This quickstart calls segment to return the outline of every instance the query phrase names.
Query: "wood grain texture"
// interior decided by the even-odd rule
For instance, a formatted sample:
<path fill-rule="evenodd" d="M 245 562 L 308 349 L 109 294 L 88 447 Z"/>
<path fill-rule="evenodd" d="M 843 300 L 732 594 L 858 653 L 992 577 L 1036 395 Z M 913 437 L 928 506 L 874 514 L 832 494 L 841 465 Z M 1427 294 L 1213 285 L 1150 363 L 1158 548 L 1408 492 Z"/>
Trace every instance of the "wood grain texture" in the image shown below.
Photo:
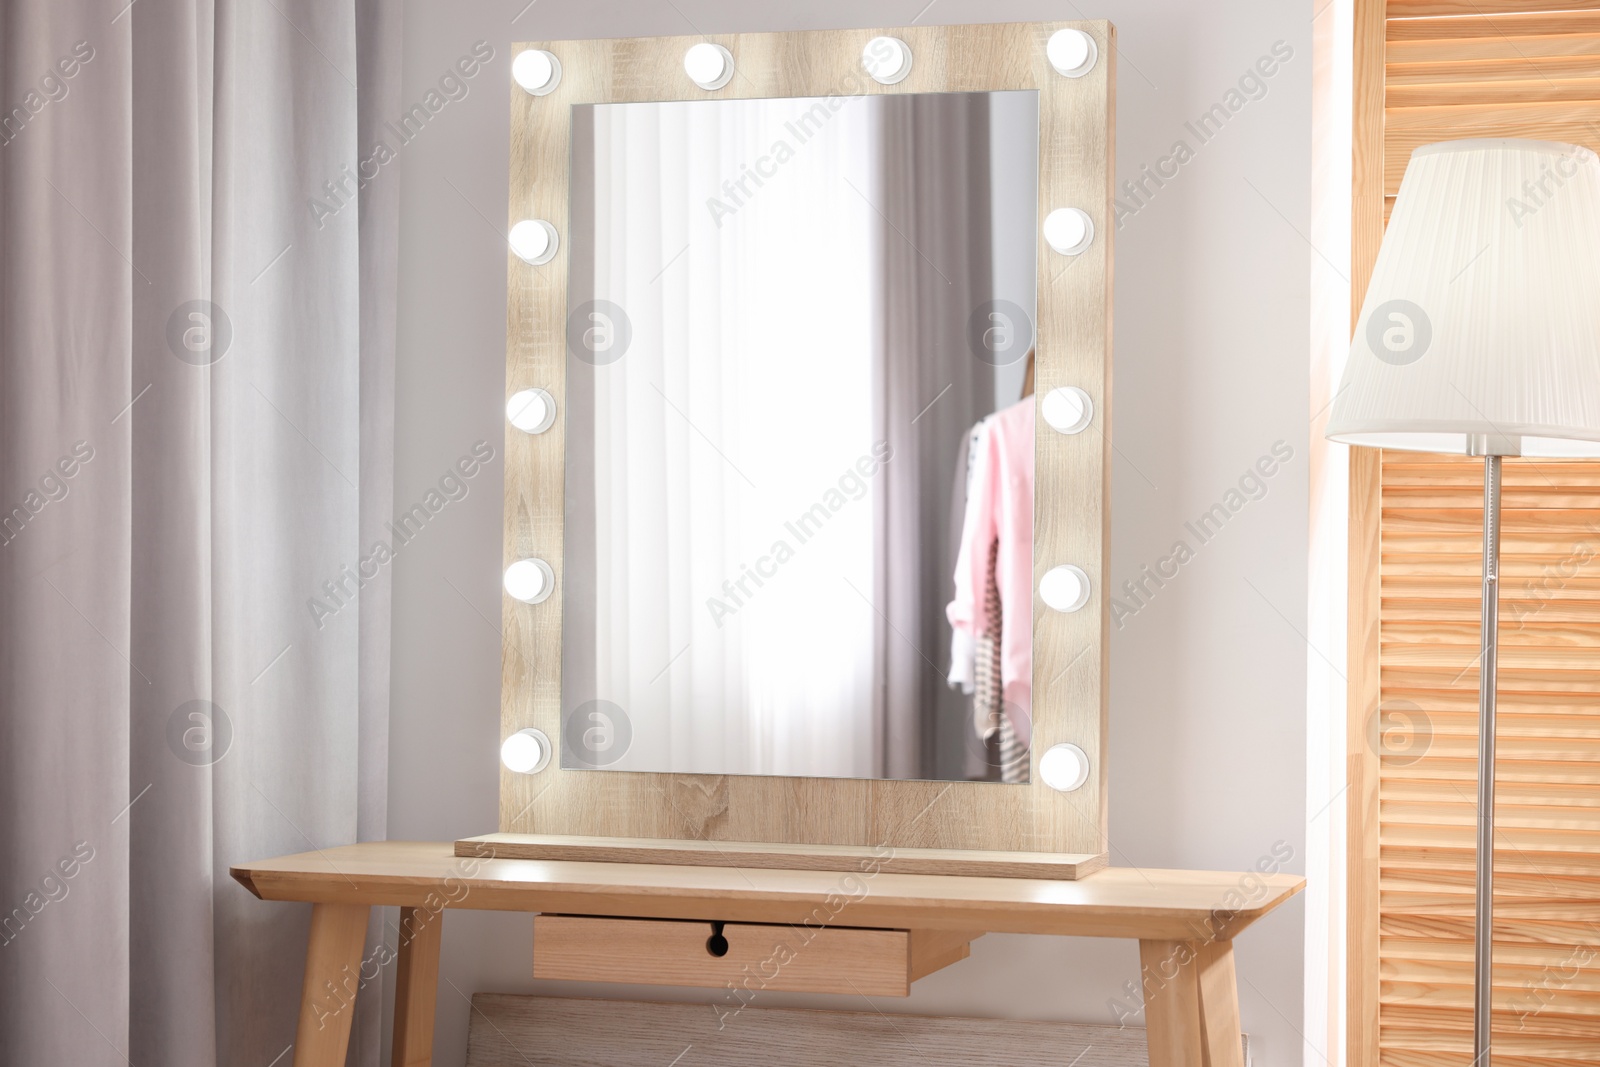
<path fill-rule="evenodd" d="M 1352 640 L 1352 677 L 1378 678 L 1377 700 L 1361 713 L 1351 703 L 1350 1011 L 1353 1062 L 1426 1067 L 1471 1061 L 1472 939 L 1482 478 L 1481 462 L 1452 457 L 1365 453 L 1351 488 L 1364 534 L 1359 550 L 1352 537 L 1352 628 L 1370 636 L 1360 649 Z M 1583 887 L 1600 869 L 1593 861 L 1600 833 L 1587 801 L 1600 792 L 1600 568 L 1596 567 L 1600 463 L 1510 460 L 1505 503 L 1509 526 L 1503 566 L 1496 870 L 1495 1048 L 1497 1061 L 1522 1066 L 1593 1061 L 1600 1044 L 1600 993 L 1586 977 L 1595 905 Z M 1383 187 L 1357 186 L 1357 231 L 1390 204 L 1414 148 L 1432 141 L 1474 136 L 1543 138 L 1600 146 L 1600 13 L 1591 5 L 1494 4 L 1467 18 L 1398 18 L 1421 9 L 1390 2 L 1384 56 L 1385 110 L 1379 123 L 1357 123 L 1358 141 L 1379 152 Z M 1371 72 L 1379 48 L 1368 33 L 1357 44 L 1357 70 Z M 1469 14 L 1430 4 L 1431 14 Z M 1357 1034 L 1367 1043 L 1355 1060 Z"/>
<path fill-rule="evenodd" d="M 1596 5 L 1575 2 L 1562 5 L 1559 11 L 1500 14 L 1497 6 L 1474 17 L 1440 17 L 1394 18 L 1386 23 L 1386 36 L 1389 43 L 1415 40 L 1430 41 L 1480 37 L 1524 37 L 1555 36 L 1593 31 Z"/>
<path fill-rule="evenodd" d="M 359 989 L 362 952 L 370 909 L 365 903 L 319 902 L 313 906 L 294 1051 L 293 1067 L 344 1067 L 355 1010 L 355 998 Z"/>
<path fill-rule="evenodd" d="M 766 923 L 815 923 L 820 908 L 827 925 L 973 932 L 1004 932 L 1192 940 L 1228 940 L 1304 888 L 1304 879 L 1294 875 L 1109 868 L 1081 881 L 798 871 L 607 863 L 584 863 L 456 856 L 450 842 L 369 842 L 268 860 L 232 868 L 232 875 L 262 899 L 490 910 Z"/>
<path fill-rule="evenodd" d="M 1491 91 L 1498 98 L 1516 98 L 1523 83 L 1558 84 L 1600 77 L 1600 59 L 1597 55 L 1600 33 L 1587 40 L 1580 54 L 1535 57 L 1512 53 L 1510 46 L 1502 46 L 1503 54 L 1486 57 L 1457 53 L 1476 49 L 1435 47 L 1436 58 L 1429 61 L 1390 61 L 1387 66 L 1386 102 L 1391 107 L 1415 106 L 1398 100 L 1394 92 L 1397 87 L 1438 85 L 1470 88 L 1473 94 L 1462 103 L 1482 103 L 1486 91 Z M 1600 29 L 1600 16 L 1594 23 Z"/>
<path fill-rule="evenodd" d="M 1471 1061 L 1478 653 L 1481 583 L 1482 464 L 1477 459 L 1352 451 L 1348 1018 L 1353 1066 L 1466 1067 Z M 1600 464 L 1586 461 L 1508 460 L 1505 501 L 1510 526 L 1502 565 L 1499 746 L 1497 801 L 1494 1045 L 1497 1063 L 1526 1067 L 1600 1062 L 1600 989 L 1594 988 L 1597 904 L 1590 887 L 1600 874 L 1600 822 L 1591 815 L 1600 793 L 1600 571 Z M 1358 6 L 1356 69 L 1358 174 L 1370 177 L 1374 161 L 1382 181 L 1358 180 L 1355 192 L 1355 315 L 1388 210 L 1413 150 L 1423 143 L 1466 137 L 1534 137 L 1600 147 L 1600 15 L 1595 4 L 1424 4 L 1389 2 L 1383 44 L 1370 21 L 1383 5 Z M 1375 113 L 1362 82 L 1376 86 L 1385 108 Z"/>
<path fill-rule="evenodd" d="M 1246 1067 L 1243 1049 L 1236 975 L 1232 942 L 1221 941 L 1197 945 L 1195 963 L 1201 1025 L 1202 1059 L 1206 1067 Z"/>
<path fill-rule="evenodd" d="M 1570 11 L 1576 9 L 1589 9 L 1594 6 L 1592 0 L 1487 0 L 1481 3 L 1474 0 L 1388 0 L 1387 17 L 1392 20 L 1442 16 L 1496 16 L 1526 13 Z"/>
<path fill-rule="evenodd" d="M 391 1067 L 429 1067 L 432 1061 L 438 975 L 444 917 L 442 912 L 430 912 L 427 908 L 405 907 L 400 910 L 398 960 L 395 975 L 394 1023 Z"/>
<path fill-rule="evenodd" d="M 1398 71 L 1426 70 L 1433 65 L 1446 65 L 1458 71 L 1480 67 L 1493 71 L 1498 68 L 1511 72 L 1549 71 L 1548 63 L 1558 64 L 1563 57 L 1581 57 L 1593 54 L 1594 39 L 1600 32 L 1600 21 L 1591 13 L 1571 13 L 1568 18 L 1583 19 L 1585 24 L 1581 31 L 1550 35 L 1513 36 L 1504 32 L 1471 36 L 1444 36 L 1434 39 L 1416 38 L 1388 43 L 1385 54 L 1388 67 Z M 1476 102 L 1478 106 L 1492 105 L 1501 101 L 1481 93 Z"/>
<path fill-rule="evenodd" d="M 1536 138 L 1594 147 L 1600 144 L 1600 11 L 1590 9 L 1538 14 L 1480 14 L 1480 18 L 1395 19 L 1391 4 L 1387 50 L 1387 129 L 1384 138 L 1384 191 L 1394 198 L 1413 150 L 1425 143 L 1461 138 Z"/>
<path fill-rule="evenodd" d="M 1091 609 L 1060 615 L 1035 602 L 1034 752 L 1067 740 L 1089 752 L 1092 768 L 1088 785 L 1068 795 L 1049 790 L 1034 773 L 1030 785 L 648 774 L 551 768 L 532 777 L 501 770 L 500 829 L 504 832 L 650 838 L 1050 852 L 1098 856 L 1106 853 L 1107 582 L 1112 240 L 1114 29 L 1104 21 L 715 36 L 735 57 L 736 74 L 724 89 L 706 94 L 683 78 L 682 55 L 698 38 L 533 42 L 558 56 L 565 72 L 557 90 L 540 98 L 512 88 L 509 220 L 540 218 L 566 224 L 571 105 L 592 102 L 951 91 L 1034 90 L 1040 95 L 1039 218 L 1055 207 L 1074 204 L 1091 215 L 1097 237 L 1088 252 L 1065 262 L 1039 241 L 1037 395 L 1069 383 L 1088 391 L 1097 412 L 1090 432 L 1067 436 L 1044 430 L 1037 443 L 1035 557 L 1037 574 L 1060 562 L 1075 562 L 1088 573 L 1098 594 Z M 532 726 L 560 738 L 567 257 L 533 268 L 508 252 L 507 392 L 541 386 L 558 398 L 558 422 L 543 435 L 507 429 L 504 560 L 540 557 L 557 573 L 555 595 L 535 606 L 504 598 L 501 736 Z M 862 45 L 881 32 L 905 39 L 917 59 L 907 79 L 882 87 L 861 74 Z M 1082 79 L 1062 78 L 1047 63 L 1044 44 L 1055 29 L 1077 26 L 1096 39 L 1100 60 Z"/>
<path fill-rule="evenodd" d="M 913 982 L 927 975 L 970 957 L 971 941 L 983 936 L 981 932 L 963 931 L 914 930 L 909 932 L 910 966 L 910 977 Z"/>
<path fill-rule="evenodd" d="M 1349 796 L 1347 1015 L 1351 1064 L 1467 1064 L 1470 1060 L 1470 1000 L 1477 734 L 1478 632 L 1482 575 L 1482 461 L 1354 449 L 1350 465 Z M 1551 1017 L 1585 1016 L 1582 985 L 1566 976 L 1551 990 L 1552 959 L 1507 968 L 1503 943 L 1585 944 L 1570 915 L 1586 906 L 1573 880 L 1594 875 L 1595 822 L 1587 816 L 1583 779 L 1594 781 L 1600 665 L 1593 658 L 1600 641 L 1600 571 L 1589 570 L 1582 545 L 1595 538 L 1600 466 L 1512 460 L 1507 484 L 1502 598 L 1501 701 L 1496 908 L 1496 1060 L 1527 1067 L 1574 1050 L 1506 1032 Z M 1598 146 L 1600 129 L 1600 10 L 1572 3 L 1426 3 L 1362 0 L 1355 9 L 1355 180 L 1352 222 L 1352 327 L 1357 317 L 1394 195 L 1416 146 L 1456 138 L 1542 138 Z M 1508 1006 L 1519 986 L 1526 1006 L 1519 1015 Z"/>
<path fill-rule="evenodd" d="M 912 977 L 912 938 L 906 930 L 734 923 L 720 924 L 727 952 L 717 957 L 707 949 L 715 927 L 709 922 L 628 919 L 540 914 L 534 920 L 533 975 L 536 979 L 609 982 L 745 990 L 754 995 L 764 990 L 908 997 Z M 952 963 L 966 956 L 947 938 L 924 953 Z"/>
<path fill-rule="evenodd" d="M 1144 1030 L 1138 1027 L 923 1016 L 873 1011 L 849 1012 L 740 1007 L 737 1001 L 721 1000 L 706 1004 L 670 1004 L 479 994 L 474 997 L 467 1058 L 468 1067 L 636 1067 L 642 1064 L 665 1067 L 681 1056 L 681 1064 L 697 1067 L 747 1067 L 751 1064 L 869 1064 L 896 1067 L 1148 1067 Z"/>
<path fill-rule="evenodd" d="M 1467 137 L 1528 137 L 1577 143 L 1593 148 L 1600 144 L 1600 11 L 1592 4 L 1562 4 L 1571 10 L 1502 14 L 1502 3 L 1479 8 L 1474 17 L 1399 19 L 1391 3 L 1385 59 L 1386 127 L 1383 160 L 1385 195 L 1395 195 L 1412 151 L 1423 143 Z"/>
<path fill-rule="evenodd" d="M 1380 455 L 1375 449 L 1351 448 L 1349 476 L 1347 664 L 1346 975 L 1346 1055 L 1352 1067 L 1377 1067 L 1380 1061 L 1378 958 L 1380 943 L 1377 918 L 1380 896 L 1378 813 L 1379 758 L 1367 742 L 1367 724 L 1381 701 L 1381 665 L 1379 657 Z M 1353 333 L 1381 244 L 1385 224 L 1384 177 L 1385 0 L 1356 0 L 1354 12 L 1352 223 L 1350 325 Z"/>
<path fill-rule="evenodd" d="M 1537 103 L 1571 101 L 1592 104 L 1600 95 L 1600 78 L 1558 76 L 1554 74 L 1516 80 L 1508 79 L 1496 82 L 1494 91 L 1508 103 Z M 1424 84 L 1391 85 L 1388 95 L 1391 105 L 1400 108 L 1426 108 L 1468 105 L 1482 96 L 1482 83 L 1456 80 L 1441 80 Z"/>
<path fill-rule="evenodd" d="M 1507 459 L 1511 475 L 1501 603 L 1500 716 L 1498 726 L 1494 1008 L 1496 1060 L 1526 1067 L 1594 1061 L 1600 1054 L 1600 942 L 1594 931 L 1600 910 L 1600 634 L 1600 465 L 1592 461 Z M 1476 766 L 1482 462 L 1470 458 L 1384 453 L 1382 468 L 1381 654 L 1384 708 L 1394 710 L 1395 752 L 1384 755 L 1378 785 L 1381 894 L 1376 914 L 1383 1063 L 1460 1063 L 1470 1059 L 1476 810 Z"/>
<path fill-rule="evenodd" d="M 1380 882 L 1379 798 L 1380 770 L 1378 754 L 1369 742 L 1368 727 L 1381 702 L 1380 587 L 1380 452 L 1354 447 L 1350 451 L 1349 579 L 1347 700 L 1346 943 L 1347 1054 L 1353 1067 L 1375 1067 L 1380 1062 L 1379 1033 L 1379 932 Z M 1375 259 L 1376 245 L 1367 251 Z M 1381 196 L 1370 201 L 1381 205 Z"/>
<path fill-rule="evenodd" d="M 1387 196 L 1396 194 L 1412 151 L 1420 146 L 1441 141 L 1470 138 L 1528 138 L 1577 144 L 1594 150 L 1600 143 L 1600 108 L 1593 100 L 1582 102 L 1570 101 L 1509 103 L 1487 108 L 1468 106 L 1408 107 L 1391 109 L 1386 116 L 1385 184 Z"/>
<path fill-rule="evenodd" d="M 1150 1067 L 1205 1067 L 1201 1023 L 1200 991 L 1193 943 L 1180 941 L 1144 940 L 1139 944 Z"/>
<path fill-rule="evenodd" d="M 563 860 L 826 871 L 859 871 L 866 865 L 885 871 L 908 874 L 1071 879 L 1084 877 L 1107 866 L 1105 855 L 898 848 L 881 846 L 794 845 L 781 843 L 713 842 L 654 839 L 572 837 L 557 835 L 493 834 L 456 841 L 457 856 L 479 855 L 486 847 L 501 858 Z"/>

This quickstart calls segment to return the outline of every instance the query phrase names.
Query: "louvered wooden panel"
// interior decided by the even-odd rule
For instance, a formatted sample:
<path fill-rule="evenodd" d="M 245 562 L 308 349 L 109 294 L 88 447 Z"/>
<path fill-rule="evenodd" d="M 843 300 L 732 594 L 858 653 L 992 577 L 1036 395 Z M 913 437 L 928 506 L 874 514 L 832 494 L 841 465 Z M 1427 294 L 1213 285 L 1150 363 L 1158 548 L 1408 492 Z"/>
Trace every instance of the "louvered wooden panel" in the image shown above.
<path fill-rule="evenodd" d="M 1471 1067 L 1478 656 L 1481 579 L 1482 461 L 1357 450 L 1351 465 L 1349 1060 L 1353 1067 Z M 1510 461 L 1505 468 L 1497 784 L 1495 1054 L 1496 1067 L 1600 1067 L 1600 462 Z M 1410 153 L 1424 143 L 1466 137 L 1532 137 L 1600 146 L 1600 4 L 1532 0 L 1356 0 L 1352 324 Z M 1421 728 L 1382 735 L 1367 725 L 1375 707 L 1409 714 Z"/>
<path fill-rule="evenodd" d="M 1497 785 L 1495 1063 L 1506 1067 L 1600 1064 L 1600 464 L 1584 461 L 1507 460 L 1505 466 Z M 1478 656 L 1481 584 L 1482 460 L 1390 452 L 1381 464 L 1379 660 L 1382 706 L 1419 724 L 1375 743 L 1385 753 L 1378 776 L 1378 1060 L 1389 1067 L 1466 1067 L 1471 1062 Z"/>
<path fill-rule="evenodd" d="M 1413 148 L 1436 141 L 1470 137 L 1528 137 L 1577 143 L 1600 151 L 1600 10 L 1563 10 L 1594 5 L 1537 2 L 1480 4 L 1434 0 L 1391 0 L 1388 9 L 1384 96 L 1385 104 L 1383 170 L 1387 217 Z"/>
<path fill-rule="evenodd" d="M 1439 16 L 1463 16 L 1479 18 L 1486 22 L 1492 18 L 1497 24 L 1503 19 L 1528 16 L 1533 13 L 1567 13 L 1595 6 L 1571 0 L 1476 0 L 1389 0 L 1386 13 L 1390 24 Z"/>

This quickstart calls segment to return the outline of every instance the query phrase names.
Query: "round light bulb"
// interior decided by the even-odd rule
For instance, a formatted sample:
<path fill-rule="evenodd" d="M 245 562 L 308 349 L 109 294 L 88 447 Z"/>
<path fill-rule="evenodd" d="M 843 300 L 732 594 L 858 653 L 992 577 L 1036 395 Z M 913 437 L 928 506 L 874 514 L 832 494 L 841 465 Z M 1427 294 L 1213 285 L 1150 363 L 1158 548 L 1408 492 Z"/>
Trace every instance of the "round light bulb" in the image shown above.
<path fill-rule="evenodd" d="M 1047 58 L 1057 72 L 1068 77 L 1082 77 L 1092 69 L 1097 58 L 1097 46 L 1093 38 L 1083 31 L 1074 29 L 1062 29 L 1053 34 L 1047 42 Z"/>
<path fill-rule="evenodd" d="M 537 604 L 548 598 L 554 590 L 554 573 L 545 561 L 532 558 L 515 561 L 504 573 L 503 582 L 506 593 L 517 600 L 531 604 Z"/>
<path fill-rule="evenodd" d="M 912 67 L 912 53 L 906 42 L 894 37 L 880 36 L 872 39 L 863 49 L 862 58 L 863 67 L 875 81 L 886 85 L 899 83 L 909 74 Z"/>
<path fill-rule="evenodd" d="M 552 748 L 549 739 L 542 731 L 532 728 L 527 728 L 512 734 L 503 741 L 500 750 L 500 755 L 503 765 L 513 773 L 532 774 L 543 770 L 549 764 Z"/>
<path fill-rule="evenodd" d="M 538 96 L 546 95 L 556 88 L 561 78 L 561 65 L 552 52 L 536 49 L 527 49 L 517 54 L 512 65 L 512 75 L 517 84 L 528 93 Z"/>
<path fill-rule="evenodd" d="M 513 226 L 509 235 L 509 241 L 514 254 L 531 265 L 541 265 L 553 259 L 559 247 L 558 233 L 551 224 L 543 220 L 521 220 Z"/>
<path fill-rule="evenodd" d="M 1076 434 L 1085 429 L 1092 419 L 1093 411 L 1092 400 L 1084 390 L 1074 386 L 1052 388 L 1042 401 L 1042 414 L 1047 424 L 1062 434 Z"/>
<path fill-rule="evenodd" d="M 508 400 L 506 406 L 506 415 L 511 424 L 520 430 L 531 434 L 542 433 L 553 425 L 556 413 L 554 398 L 545 389 L 536 388 L 518 391 Z"/>
<path fill-rule="evenodd" d="M 1083 607 L 1089 599 L 1091 586 L 1087 574 L 1076 565 L 1066 564 L 1051 568 L 1040 581 L 1039 592 L 1046 605 L 1055 611 L 1064 612 L 1073 612 Z"/>
<path fill-rule="evenodd" d="M 685 54 L 684 69 L 691 81 L 701 88 L 709 91 L 720 89 L 731 80 L 734 68 L 732 55 L 726 47 L 708 42 L 700 42 L 690 47 Z"/>
<path fill-rule="evenodd" d="M 1048 787 L 1061 792 L 1070 792 L 1082 787 L 1087 781 L 1090 770 L 1089 757 L 1078 745 L 1062 743 L 1053 746 L 1044 753 L 1039 762 L 1039 776 Z"/>
<path fill-rule="evenodd" d="M 1093 240 L 1094 229 L 1092 220 L 1087 213 L 1077 208 L 1062 208 L 1050 212 L 1043 225 L 1043 234 L 1048 244 L 1058 253 L 1066 255 L 1077 255 L 1087 249 Z"/>

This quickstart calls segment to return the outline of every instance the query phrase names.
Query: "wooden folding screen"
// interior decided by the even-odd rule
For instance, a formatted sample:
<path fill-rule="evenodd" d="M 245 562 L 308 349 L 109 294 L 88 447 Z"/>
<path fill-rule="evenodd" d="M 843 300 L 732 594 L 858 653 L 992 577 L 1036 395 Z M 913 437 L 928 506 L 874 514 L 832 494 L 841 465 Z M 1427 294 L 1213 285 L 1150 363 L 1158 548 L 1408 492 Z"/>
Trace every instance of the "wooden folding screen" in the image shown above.
<path fill-rule="evenodd" d="M 1349 1063 L 1354 1067 L 1467 1067 L 1471 1061 L 1479 600 L 1481 592 L 1482 462 L 1460 458 L 1355 449 L 1352 454 L 1349 754 Z M 1505 468 L 1496 869 L 1495 1067 L 1600 1064 L 1600 461 L 1509 460 Z M 1595 6 L 1507 0 L 1356 0 L 1353 322 L 1410 152 L 1423 143 L 1468 137 L 1524 137 L 1575 142 L 1600 151 L 1600 12 Z"/>

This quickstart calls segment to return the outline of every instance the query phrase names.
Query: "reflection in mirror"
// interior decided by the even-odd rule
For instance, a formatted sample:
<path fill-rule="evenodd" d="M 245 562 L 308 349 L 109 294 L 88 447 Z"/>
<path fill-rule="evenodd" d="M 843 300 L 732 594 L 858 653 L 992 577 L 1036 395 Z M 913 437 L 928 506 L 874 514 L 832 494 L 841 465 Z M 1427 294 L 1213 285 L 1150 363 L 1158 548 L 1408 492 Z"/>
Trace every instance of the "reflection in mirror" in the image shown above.
<path fill-rule="evenodd" d="M 589 105 L 573 109 L 561 766 L 666 772 L 1026 782 L 1032 643 L 1032 348 L 1036 266 L 1038 94 L 1003 92 Z"/>

